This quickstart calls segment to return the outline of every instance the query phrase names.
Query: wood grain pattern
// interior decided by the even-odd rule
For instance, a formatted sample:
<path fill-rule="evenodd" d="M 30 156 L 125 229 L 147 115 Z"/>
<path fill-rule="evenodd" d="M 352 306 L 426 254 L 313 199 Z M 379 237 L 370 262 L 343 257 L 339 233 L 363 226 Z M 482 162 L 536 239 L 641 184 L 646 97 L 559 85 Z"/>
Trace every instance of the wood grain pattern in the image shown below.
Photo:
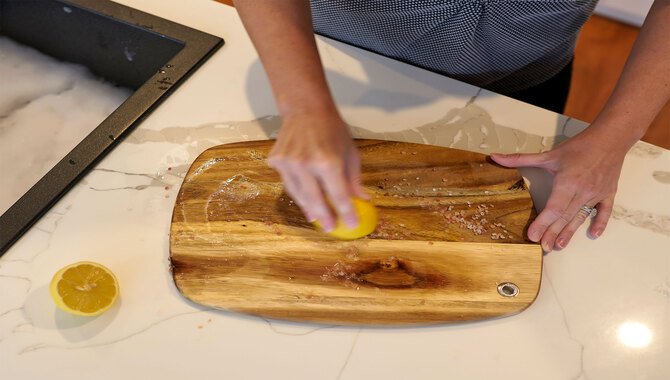
<path fill-rule="evenodd" d="M 203 305 L 273 318 L 336 324 L 421 324 L 481 319 L 514 314 L 531 305 L 539 288 L 542 260 L 541 247 L 525 240 L 525 229 L 535 216 L 530 195 L 518 171 L 499 167 L 480 154 L 426 145 L 370 140 L 357 140 L 362 160 L 362 180 L 378 210 L 380 221 L 377 231 L 365 238 L 349 242 L 336 240 L 313 229 L 290 198 L 283 191 L 279 176 L 265 163 L 272 141 L 258 141 L 223 145 L 209 149 L 196 159 L 186 176 L 176 202 L 171 226 L 170 257 L 175 284 L 184 296 Z M 502 282 L 512 282 L 521 289 L 517 297 L 502 297 L 496 288 Z"/>

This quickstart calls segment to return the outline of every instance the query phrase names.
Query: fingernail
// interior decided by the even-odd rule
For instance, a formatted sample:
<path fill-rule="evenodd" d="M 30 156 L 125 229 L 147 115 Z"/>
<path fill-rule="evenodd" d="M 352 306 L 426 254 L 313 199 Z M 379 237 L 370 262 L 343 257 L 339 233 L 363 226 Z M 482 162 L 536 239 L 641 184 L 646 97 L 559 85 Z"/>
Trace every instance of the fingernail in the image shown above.
<path fill-rule="evenodd" d="M 334 228 L 335 227 L 331 223 L 325 224 L 327 223 L 322 223 L 323 228 L 322 226 L 324 232 L 328 233 L 332 231 Z"/>
<path fill-rule="evenodd" d="M 536 230 L 532 230 L 528 231 L 528 237 L 530 240 L 534 242 L 538 242 L 541 237 L 541 235 L 540 231 Z"/>
<path fill-rule="evenodd" d="M 544 251 L 547 252 L 547 253 L 552 251 L 553 247 L 548 247 L 550 246 L 546 243 L 542 243 L 541 245 Z"/>
<path fill-rule="evenodd" d="M 597 239 L 601 236 L 602 232 L 603 231 L 597 230 L 599 231 L 594 231 L 593 233 L 589 232 L 588 235 L 589 238 L 593 240 Z"/>
<path fill-rule="evenodd" d="M 366 192 L 364 191 L 362 191 L 359 193 L 359 197 L 365 200 L 370 200 L 371 198 L 371 196 Z"/>
<path fill-rule="evenodd" d="M 559 238 L 556 242 L 556 246 L 561 249 L 565 248 L 565 247 L 567 243 L 565 239 Z"/>
<path fill-rule="evenodd" d="M 349 217 L 345 220 L 346 225 L 350 228 L 352 229 L 358 227 L 359 223 L 358 218 L 354 215 Z"/>

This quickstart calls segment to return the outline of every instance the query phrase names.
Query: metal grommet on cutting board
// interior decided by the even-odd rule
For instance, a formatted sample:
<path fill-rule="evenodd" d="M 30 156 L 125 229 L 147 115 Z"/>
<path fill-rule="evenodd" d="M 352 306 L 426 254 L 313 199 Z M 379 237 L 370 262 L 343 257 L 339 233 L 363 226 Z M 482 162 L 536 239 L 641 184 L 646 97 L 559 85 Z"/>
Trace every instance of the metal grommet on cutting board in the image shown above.
<path fill-rule="evenodd" d="M 519 289 L 517 285 L 513 283 L 509 282 L 503 282 L 498 285 L 497 289 L 499 294 L 504 297 L 514 297 L 518 295 L 519 291 Z"/>

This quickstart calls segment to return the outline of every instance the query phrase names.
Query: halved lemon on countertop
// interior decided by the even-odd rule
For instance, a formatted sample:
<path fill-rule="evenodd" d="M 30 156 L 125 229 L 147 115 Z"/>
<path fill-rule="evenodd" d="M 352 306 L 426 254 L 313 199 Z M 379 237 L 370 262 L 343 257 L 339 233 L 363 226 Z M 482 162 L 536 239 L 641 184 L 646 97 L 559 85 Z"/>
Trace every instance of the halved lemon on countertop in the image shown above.
<path fill-rule="evenodd" d="M 348 227 L 341 218 L 337 220 L 336 227 L 327 234 L 329 235 L 342 240 L 352 240 L 361 238 L 371 233 L 375 230 L 378 221 L 376 209 L 373 204 L 365 200 L 358 198 L 352 198 L 353 205 L 359 220 L 358 226 L 354 228 Z M 319 230 L 323 230 L 321 224 L 315 221 L 314 224 Z"/>
<path fill-rule="evenodd" d="M 102 265 L 94 262 L 82 261 L 67 266 L 59 270 L 54 276 L 50 284 L 50 294 L 57 306 L 64 311 L 81 316 L 97 316 L 110 309 L 118 297 L 119 293 L 118 281 L 115 276 L 109 269 Z"/>

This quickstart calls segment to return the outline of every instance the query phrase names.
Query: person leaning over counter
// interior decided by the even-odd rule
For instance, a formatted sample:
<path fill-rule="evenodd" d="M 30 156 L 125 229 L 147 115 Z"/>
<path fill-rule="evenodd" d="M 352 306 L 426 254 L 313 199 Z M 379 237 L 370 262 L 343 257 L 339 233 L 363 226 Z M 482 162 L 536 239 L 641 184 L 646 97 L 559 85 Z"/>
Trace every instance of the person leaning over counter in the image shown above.
<path fill-rule="evenodd" d="M 286 189 L 310 221 L 319 221 L 326 231 L 334 229 L 335 219 L 327 204 L 327 199 L 339 217 L 352 227 L 359 223 L 351 202 L 352 197 L 368 198 L 360 183 L 360 159 L 349 131 L 337 109 L 328 87 L 315 43 L 314 32 L 555 111 L 561 114 L 567 98 L 574 47 L 579 31 L 595 7 L 597 0 L 508 1 L 414 0 L 287 0 L 283 1 L 235 0 L 235 6 L 269 77 L 278 109 L 284 120 L 267 162 L 278 171 Z M 656 0 L 650 10 L 614 92 L 591 126 L 548 152 L 535 154 L 492 154 L 495 162 L 508 167 L 539 167 L 554 175 L 553 187 L 545 208 L 528 228 L 528 239 L 541 243 L 545 252 L 566 247 L 577 228 L 590 216 L 594 217 L 587 233 L 595 239 L 603 233 L 611 214 L 618 181 L 626 152 L 643 136 L 653 119 L 670 97 L 670 0 Z"/>

